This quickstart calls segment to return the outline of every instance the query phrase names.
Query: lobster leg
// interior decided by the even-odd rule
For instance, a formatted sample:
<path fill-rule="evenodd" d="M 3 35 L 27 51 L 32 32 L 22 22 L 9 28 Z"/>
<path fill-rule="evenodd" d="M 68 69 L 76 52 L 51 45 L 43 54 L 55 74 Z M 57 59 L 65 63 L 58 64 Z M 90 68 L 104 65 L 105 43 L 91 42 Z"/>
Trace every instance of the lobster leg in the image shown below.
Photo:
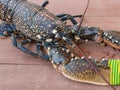
<path fill-rule="evenodd" d="M 22 45 L 24 45 L 30 43 L 32 41 L 27 40 L 27 39 L 22 42 L 21 43 L 21 44 L 17 42 L 16 38 L 17 40 L 17 38 L 13 33 L 12 36 L 12 41 L 13 45 L 22 51 L 33 56 L 44 58 L 44 59 L 49 60 L 49 57 L 45 54 L 42 52 L 40 48 L 38 48 L 38 44 L 36 47 L 38 52 L 39 51 L 41 53 L 35 53 L 32 51 L 31 51 Z"/>
<path fill-rule="evenodd" d="M 49 3 L 50 2 L 46 0 L 42 5 L 41 7 L 46 7 Z"/>
<path fill-rule="evenodd" d="M 65 16 L 69 16 L 74 18 L 81 17 L 83 16 L 81 15 L 77 15 L 73 16 L 69 14 L 59 14 L 57 15 L 56 16 L 56 17 L 61 18 Z"/>
<path fill-rule="evenodd" d="M 73 16 L 69 14 L 58 14 L 60 15 L 55 15 L 63 21 L 70 20 L 72 20 L 70 21 L 74 24 L 72 25 L 76 25 L 77 23 L 77 21 L 73 18 L 82 17 L 82 15 L 77 15 Z"/>
<path fill-rule="evenodd" d="M 37 43 L 36 48 L 37 54 L 41 57 L 47 60 L 49 60 L 49 56 L 47 54 L 43 53 L 42 49 L 42 45 L 39 43 Z"/>
<path fill-rule="evenodd" d="M 7 23 L 8 22 L 3 22 L 0 26 L 0 37 L 4 37 L 11 36 L 11 34 L 14 32 L 15 28 L 16 30 L 15 25 Z"/>
<path fill-rule="evenodd" d="M 21 44 L 18 43 L 14 34 L 12 34 L 12 41 L 13 45 L 22 51 L 29 54 L 33 56 L 37 56 L 38 55 L 34 53 L 29 50 L 21 45 Z"/>

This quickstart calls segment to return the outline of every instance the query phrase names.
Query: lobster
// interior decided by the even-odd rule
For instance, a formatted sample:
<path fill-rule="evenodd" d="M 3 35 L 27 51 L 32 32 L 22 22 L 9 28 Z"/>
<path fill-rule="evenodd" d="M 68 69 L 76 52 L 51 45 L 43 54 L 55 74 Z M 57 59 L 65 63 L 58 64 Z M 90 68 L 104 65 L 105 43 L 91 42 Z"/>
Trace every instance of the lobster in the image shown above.
<path fill-rule="evenodd" d="M 85 40 L 94 41 L 99 43 L 103 45 L 106 44 L 111 46 L 117 49 L 120 49 L 120 37 L 119 39 L 120 32 L 108 30 L 101 30 L 100 28 L 96 27 L 88 27 L 90 26 L 83 27 L 79 27 L 79 23 L 74 19 L 82 17 L 82 15 L 77 15 L 73 16 L 69 14 L 63 14 L 55 15 L 44 8 L 47 6 L 48 2 L 49 1 L 45 1 L 41 6 L 38 5 L 25 0 L 0 0 L 0 19 L 4 21 L 0 26 L 0 35 L 2 38 L 10 36 L 12 37 L 12 42 L 15 47 L 28 54 L 42 58 L 51 62 L 55 69 L 61 73 L 66 77 L 68 78 L 76 81 L 89 83 L 101 85 L 108 85 L 106 80 L 96 79 L 101 77 L 96 73 L 96 71 L 100 72 L 104 75 L 107 80 L 111 77 L 105 74 L 110 74 L 110 65 L 108 65 L 111 60 L 103 60 L 99 61 L 95 59 L 91 58 L 86 58 L 81 54 L 80 53 L 76 43 L 81 41 L 79 40 Z M 27 48 L 26 49 L 25 45 L 33 43 L 36 45 L 36 52 L 34 52 Z M 66 23 L 67 19 L 71 21 L 73 25 L 69 25 Z"/>

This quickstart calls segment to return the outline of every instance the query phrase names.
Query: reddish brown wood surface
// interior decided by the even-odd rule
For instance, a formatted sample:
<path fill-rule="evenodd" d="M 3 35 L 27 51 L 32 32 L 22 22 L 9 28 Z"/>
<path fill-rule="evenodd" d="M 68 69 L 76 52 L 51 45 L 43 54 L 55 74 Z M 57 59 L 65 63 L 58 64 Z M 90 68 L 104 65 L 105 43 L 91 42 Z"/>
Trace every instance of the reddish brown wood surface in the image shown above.
<path fill-rule="evenodd" d="M 40 58 L 33 57 L 24 53 L 12 46 L 11 40 L 12 39 L 9 38 L 5 39 L 0 39 L 0 90 L 112 90 L 110 87 L 106 86 L 99 86 L 88 84 L 75 82 L 67 79 L 59 73 L 52 67 L 51 63 Z M 110 30 L 108 29 L 116 30 L 120 31 L 120 10 L 119 12 L 120 4 L 120 0 L 90 0 L 89 7 L 84 20 L 83 25 L 82 23 L 83 26 L 87 24 L 88 25 L 99 27 L 103 29 Z M 47 6 L 47 10 L 48 9 L 55 14 L 66 13 L 70 13 L 68 14 L 75 15 L 82 14 L 86 6 L 87 0 L 50 0 L 50 4 Z M 81 43 L 80 45 L 86 50 L 87 54 L 99 60 L 102 56 L 103 57 L 109 58 L 113 56 L 113 58 L 120 58 L 120 51 L 114 49 L 108 46 L 106 47 L 101 47 L 100 45 L 93 42 L 88 42 L 86 43 Z M 41 5 L 44 0 L 28 0 Z M 120 90 L 120 86 L 116 86 L 117 90 Z"/>

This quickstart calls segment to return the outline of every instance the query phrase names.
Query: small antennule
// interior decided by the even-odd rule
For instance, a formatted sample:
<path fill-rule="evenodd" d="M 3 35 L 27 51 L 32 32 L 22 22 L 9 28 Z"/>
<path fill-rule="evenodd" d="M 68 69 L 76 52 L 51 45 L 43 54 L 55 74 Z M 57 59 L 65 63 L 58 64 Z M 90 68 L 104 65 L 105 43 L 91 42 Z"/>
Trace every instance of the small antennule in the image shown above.
<path fill-rule="evenodd" d="M 42 4 L 41 8 L 42 7 L 46 7 L 49 3 L 49 1 L 47 0 Z"/>

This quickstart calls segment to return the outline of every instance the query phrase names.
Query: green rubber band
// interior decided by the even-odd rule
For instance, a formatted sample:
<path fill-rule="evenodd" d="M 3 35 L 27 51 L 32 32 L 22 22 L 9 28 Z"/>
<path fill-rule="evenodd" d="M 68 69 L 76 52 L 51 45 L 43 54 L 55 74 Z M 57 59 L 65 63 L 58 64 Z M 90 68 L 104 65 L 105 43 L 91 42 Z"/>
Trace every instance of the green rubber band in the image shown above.
<path fill-rule="evenodd" d="M 108 66 L 109 66 L 111 70 L 110 73 L 110 84 L 113 85 L 120 85 L 120 60 L 109 60 L 108 62 Z"/>

